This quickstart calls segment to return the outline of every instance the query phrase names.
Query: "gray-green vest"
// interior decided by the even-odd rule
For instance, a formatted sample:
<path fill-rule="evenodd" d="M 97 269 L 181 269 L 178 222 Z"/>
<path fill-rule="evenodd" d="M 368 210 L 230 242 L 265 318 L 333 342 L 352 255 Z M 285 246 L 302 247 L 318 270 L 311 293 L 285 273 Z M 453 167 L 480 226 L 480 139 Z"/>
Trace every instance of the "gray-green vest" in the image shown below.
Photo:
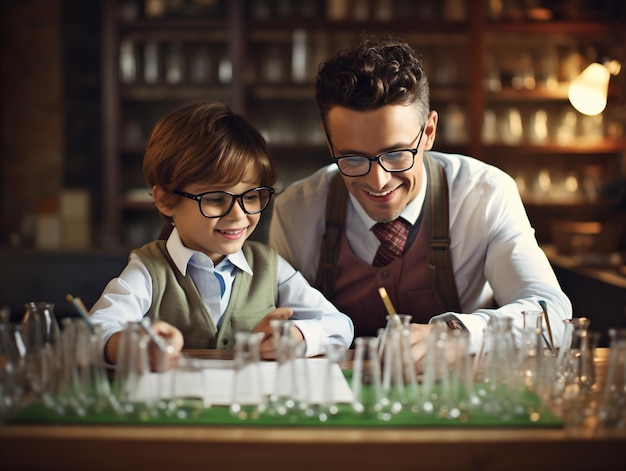
<path fill-rule="evenodd" d="M 276 308 L 278 298 L 277 285 L 277 255 L 275 250 L 269 246 L 258 242 L 249 241 L 243 244 L 244 255 L 255 276 L 238 270 L 232 288 L 231 296 L 219 332 L 208 309 L 203 302 L 189 274 L 183 276 L 176 267 L 167 250 L 165 241 L 158 240 L 149 243 L 133 251 L 142 261 L 151 275 L 153 292 L 151 308 L 146 315 L 152 319 L 165 321 L 175 326 L 183 333 L 185 349 L 232 349 L 234 345 L 234 335 L 236 331 L 251 331 L 264 316 Z"/>

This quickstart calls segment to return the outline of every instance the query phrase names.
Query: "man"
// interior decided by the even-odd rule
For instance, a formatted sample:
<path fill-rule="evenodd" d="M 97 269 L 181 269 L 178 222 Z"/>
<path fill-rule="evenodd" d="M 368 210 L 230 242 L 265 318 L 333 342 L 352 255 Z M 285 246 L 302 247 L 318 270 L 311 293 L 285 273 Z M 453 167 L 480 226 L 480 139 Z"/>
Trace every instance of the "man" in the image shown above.
<path fill-rule="evenodd" d="M 438 121 L 438 112 L 430 110 L 428 80 L 414 51 L 407 44 L 391 40 L 365 40 L 350 50 L 342 51 L 322 65 L 317 77 L 316 94 L 332 164 L 287 188 L 275 201 L 270 228 L 270 244 L 354 321 L 356 336 L 375 335 L 385 324 L 386 311 L 377 289 L 384 286 L 397 312 L 412 315 L 411 338 L 413 356 L 419 362 L 425 354 L 425 341 L 433 320 L 444 320 L 450 327 L 468 330 L 471 352 L 479 352 L 484 330 L 491 317 L 513 317 L 518 339 L 524 310 L 537 310 L 541 299 L 547 303 L 554 343 L 560 344 L 564 319 L 571 317 L 571 303 L 561 290 L 547 258 L 538 245 L 514 181 L 502 171 L 470 157 L 432 152 Z M 386 236 L 401 252 L 397 259 L 385 249 L 378 239 L 379 223 L 391 223 L 402 235 Z"/>

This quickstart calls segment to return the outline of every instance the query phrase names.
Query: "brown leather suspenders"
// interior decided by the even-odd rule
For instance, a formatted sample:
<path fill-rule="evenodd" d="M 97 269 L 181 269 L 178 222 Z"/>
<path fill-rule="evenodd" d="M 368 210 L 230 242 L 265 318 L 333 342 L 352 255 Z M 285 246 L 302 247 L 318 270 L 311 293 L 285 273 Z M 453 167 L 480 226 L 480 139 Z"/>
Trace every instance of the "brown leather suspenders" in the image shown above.
<path fill-rule="evenodd" d="M 332 300 L 334 293 L 334 287 L 338 272 L 336 265 L 339 253 L 339 243 L 345 222 L 348 196 L 348 192 L 339 172 L 331 179 L 330 188 L 327 198 L 326 211 L 325 233 L 322 238 L 320 250 L 320 257 L 315 287 L 323 293 L 327 298 Z"/>
<path fill-rule="evenodd" d="M 448 187 L 445 173 L 441 164 L 427 154 L 423 155 L 429 183 L 429 191 L 426 197 L 423 224 L 430 235 L 428 248 L 429 270 L 430 281 L 434 291 L 440 298 L 444 311 L 461 312 L 452 265 L 450 252 Z M 339 251 L 339 242 L 345 222 L 348 192 L 339 173 L 331 181 L 326 207 L 326 230 L 321 243 L 319 265 L 315 285 L 326 297 L 332 300 L 334 292 L 334 287 L 338 274 L 336 263 Z"/>
<path fill-rule="evenodd" d="M 444 308 L 444 312 L 449 311 L 457 313 L 461 312 L 451 259 L 449 229 L 449 196 L 447 180 L 443 166 L 428 154 L 424 154 L 424 162 L 428 176 L 429 190 L 426 200 L 424 217 L 425 229 L 430 235 L 430 242 L 427 247 L 429 264 L 429 276 L 431 285 L 435 293 L 439 294 L 441 304 Z"/>

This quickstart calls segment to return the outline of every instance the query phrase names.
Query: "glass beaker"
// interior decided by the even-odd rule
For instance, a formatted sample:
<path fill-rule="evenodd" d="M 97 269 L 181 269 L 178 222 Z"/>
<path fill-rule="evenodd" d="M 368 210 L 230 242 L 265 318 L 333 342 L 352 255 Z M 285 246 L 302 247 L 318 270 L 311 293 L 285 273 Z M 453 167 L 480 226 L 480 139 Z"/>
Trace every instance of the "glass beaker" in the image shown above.
<path fill-rule="evenodd" d="M 512 318 L 492 317 L 489 321 L 484 334 L 483 344 L 480 352 L 476 359 L 475 372 L 475 387 L 476 397 L 480 402 L 480 406 L 483 412 L 501 419 L 506 420 L 510 418 L 514 407 L 514 402 L 510 390 L 515 379 L 515 373 L 511 367 L 514 363 L 517 355 L 513 335 L 513 322 Z"/>
<path fill-rule="evenodd" d="M 150 368 L 148 346 L 150 339 L 145 333 L 140 322 L 128 322 L 122 331 L 119 343 L 117 360 L 113 386 L 113 394 L 120 407 L 117 413 L 136 417 L 142 420 L 147 420 L 157 415 L 157 402 L 159 398 L 158 389 L 151 388 L 149 393 L 142 387 L 150 374 Z"/>
<path fill-rule="evenodd" d="M 382 384 L 383 396 L 388 403 L 387 407 L 392 415 L 403 409 L 415 411 L 418 406 L 418 392 L 415 365 L 410 350 L 409 327 L 412 316 L 403 314 L 392 316 L 387 316 L 387 324 L 379 348 L 382 364 Z"/>
<path fill-rule="evenodd" d="M 520 401 L 527 390 L 538 394 L 543 393 L 545 368 L 544 367 L 544 340 L 542 328 L 534 325 L 524 327 L 522 331 L 521 336 L 521 345 L 518 358 L 513 368 L 517 375 L 516 385 L 514 392 Z"/>
<path fill-rule="evenodd" d="M 293 322 L 287 321 L 278 330 L 284 329 L 286 332 L 280 339 L 277 344 L 276 367 L 276 374 L 274 388 L 270 396 L 270 401 L 266 412 L 273 415 L 279 415 L 283 416 L 290 415 L 293 419 L 301 412 L 305 412 L 307 405 L 305 386 L 298 376 L 306 374 L 305 370 L 299 368 L 298 360 L 303 357 L 306 345 L 303 340 L 291 338 L 288 333 Z"/>
<path fill-rule="evenodd" d="M 356 413 L 363 414 L 367 416 L 375 416 L 383 420 L 389 420 L 392 416 L 384 411 L 385 398 L 382 390 L 381 375 L 381 361 L 378 352 L 378 345 L 379 339 L 376 337 L 359 337 L 355 339 L 355 349 L 352 378 L 353 408 Z"/>
<path fill-rule="evenodd" d="M 590 326 L 590 320 L 585 317 L 576 317 L 578 318 L 564 319 L 564 328 L 563 341 L 561 346 L 559 349 L 557 359 L 557 366 L 561 372 L 565 365 L 564 363 L 568 361 L 569 353 L 572 348 L 578 348 L 578 344 L 574 342 L 574 332 L 577 332 L 576 339 L 580 338 L 579 332 L 588 330 Z"/>
<path fill-rule="evenodd" d="M 284 338 L 290 338 L 291 329 L 294 325 L 293 321 L 287 319 L 279 318 L 271 319 L 269 323 L 272 330 L 273 341 L 276 352 L 278 358 L 278 352 L 280 345 L 281 340 Z"/>
<path fill-rule="evenodd" d="M 472 378 L 472 364 L 468 355 L 468 335 L 465 331 L 448 329 L 446 322 L 434 322 L 427 339 L 428 344 L 422 381 L 422 388 L 421 407 L 424 412 L 451 419 L 460 419 L 466 415 L 472 402 L 473 390 L 471 386 Z"/>
<path fill-rule="evenodd" d="M 25 305 L 25 311 L 20 328 L 13 333 L 20 336 L 20 342 L 27 380 L 34 400 L 42 400 L 48 407 L 54 407 L 51 393 L 53 389 L 53 383 L 57 375 L 60 359 L 60 353 L 59 340 L 60 330 L 53 311 L 53 304 L 45 302 L 30 302 Z"/>
<path fill-rule="evenodd" d="M 326 346 L 324 354 L 326 364 L 325 369 L 323 389 L 323 393 L 318 412 L 318 417 L 320 421 L 325 422 L 332 416 L 338 413 L 338 407 L 335 398 L 335 388 L 333 371 L 336 366 L 344 357 L 346 353 L 346 347 L 340 344 L 330 344 Z"/>
<path fill-rule="evenodd" d="M 118 412 L 120 407 L 113 393 L 106 366 L 103 354 L 104 348 L 104 340 L 100 325 L 92 325 L 92 329 L 90 333 L 89 350 L 90 363 L 89 374 L 91 379 L 92 389 L 92 393 L 91 412 L 98 414 L 108 412 Z"/>
<path fill-rule="evenodd" d="M 234 360 L 234 375 L 230 408 L 231 415 L 242 420 L 251 419 L 258 419 L 267 407 L 267 401 L 263 393 L 263 387 L 260 366 L 260 343 L 264 336 L 262 332 L 257 333 L 238 331 L 235 335 Z"/>
<path fill-rule="evenodd" d="M 571 344 L 577 348 L 570 348 L 567 356 L 569 360 L 564 371 L 563 410 L 563 420 L 569 432 L 578 430 L 581 426 L 584 428 L 589 419 L 596 416 L 597 408 L 594 361 L 595 357 L 595 351 L 599 338 L 599 332 L 592 332 L 585 330 L 574 331 Z"/>
<path fill-rule="evenodd" d="M 25 313 L 22 319 L 22 324 L 27 328 L 31 328 L 33 322 L 38 322 L 40 326 L 38 327 L 32 326 L 32 328 L 37 329 L 42 338 L 44 344 L 53 344 L 57 342 L 60 334 L 60 330 L 54 312 L 54 304 L 49 302 L 30 302 L 25 304 Z"/>
<path fill-rule="evenodd" d="M 23 399 L 25 387 L 25 381 L 23 361 L 16 340 L 14 329 L 20 326 L 13 326 L 10 322 L 10 312 L 8 308 L 2 308 L 0 311 L 0 425 L 3 421 L 2 418 L 10 416 L 19 409 Z"/>
<path fill-rule="evenodd" d="M 446 329 L 447 341 L 447 345 L 444 358 L 448 361 L 447 371 L 449 378 L 447 392 L 445 389 L 442 397 L 445 408 L 446 417 L 450 419 L 457 419 L 462 420 L 467 417 L 472 408 L 474 401 L 473 379 L 472 360 L 469 354 L 469 332 L 457 329 L 452 330 Z"/>
<path fill-rule="evenodd" d="M 174 416 L 179 419 L 192 419 L 200 416 L 203 412 L 211 407 L 208 391 L 209 386 L 205 368 L 202 360 L 185 356 L 181 356 L 177 360 L 175 367 L 173 369 L 163 373 L 165 378 L 169 378 L 171 382 L 171 390 L 167 413 L 169 415 Z"/>
<path fill-rule="evenodd" d="M 57 373 L 53 392 L 55 401 L 63 412 L 67 414 L 86 415 L 88 403 L 91 398 L 91 387 L 89 375 L 90 355 L 89 347 L 87 343 L 90 337 L 90 332 L 85 322 L 81 319 L 67 318 L 62 319 L 63 327 L 60 340 L 61 356 L 60 368 Z"/>
<path fill-rule="evenodd" d="M 606 428 L 613 428 L 621 430 L 626 429 L 626 328 L 611 328 L 609 331 L 610 343 L 609 341 L 610 350 L 606 377 L 602 397 L 602 403 L 599 417 L 602 425 Z"/>

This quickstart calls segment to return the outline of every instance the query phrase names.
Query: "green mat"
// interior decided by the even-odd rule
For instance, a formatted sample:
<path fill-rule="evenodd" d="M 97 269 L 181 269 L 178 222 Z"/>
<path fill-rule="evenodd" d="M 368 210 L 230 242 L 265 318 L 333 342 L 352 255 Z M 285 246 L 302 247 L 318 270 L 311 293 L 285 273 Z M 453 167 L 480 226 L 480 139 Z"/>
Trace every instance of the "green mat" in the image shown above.
<path fill-rule="evenodd" d="M 463 420 L 442 418 L 426 414 L 417 414 L 402 411 L 392 416 L 390 420 L 382 420 L 375 417 L 354 413 L 349 405 L 341 405 L 337 414 L 331 416 L 324 422 L 312 417 L 284 417 L 263 415 L 257 419 L 241 420 L 232 416 L 227 407 L 212 407 L 186 418 L 168 416 L 163 413 L 152 417 L 122 416 L 112 412 L 107 412 L 82 416 L 76 415 L 58 415 L 41 403 L 31 405 L 9 420 L 9 424 L 33 425 L 52 424 L 81 425 L 146 425 L 233 426 L 266 426 L 367 427 L 525 427 L 558 428 L 563 426 L 562 422 L 550 413 L 543 413 L 535 422 L 526 417 L 514 416 L 503 419 L 482 413 L 470 414 Z"/>
<path fill-rule="evenodd" d="M 10 424 L 51 424 L 84 425 L 94 424 L 105 425 L 136 425 L 241 426 L 346 427 L 512 427 L 563 428 L 563 422 L 542 407 L 539 398 L 528 391 L 521 400 L 523 407 L 517 407 L 516 413 L 506 413 L 495 411 L 487 413 L 480 409 L 466 412 L 455 418 L 442 417 L 422 411 L 415 412 L 404 410 L 389 416 L 384 420 L 372 414 L 357 414 L 349 404 L 339 404 L 337 413 L 329 416 L 323 421 L 316 416 L 310 417 L 294 414 L 279 416 L 266 413 L 254 419 L 241 419 L 232 415 L 227 407 L 200 408 L 195 401 L 180 401 L 180 407 L 174 408 L 172 414 L 162 410 L 158 413 L 150 412 L 145 409 L 122 415 L 109 408 L 104 408 L 98 413 L 88 412 L 83 415 L 73 413 L 61 414 L 41 403 L 33 403 L 23 409 L 16 415 L 6 421 Z M 346 377 L 350 380 L 351 372 L 345 370 Z"/>

